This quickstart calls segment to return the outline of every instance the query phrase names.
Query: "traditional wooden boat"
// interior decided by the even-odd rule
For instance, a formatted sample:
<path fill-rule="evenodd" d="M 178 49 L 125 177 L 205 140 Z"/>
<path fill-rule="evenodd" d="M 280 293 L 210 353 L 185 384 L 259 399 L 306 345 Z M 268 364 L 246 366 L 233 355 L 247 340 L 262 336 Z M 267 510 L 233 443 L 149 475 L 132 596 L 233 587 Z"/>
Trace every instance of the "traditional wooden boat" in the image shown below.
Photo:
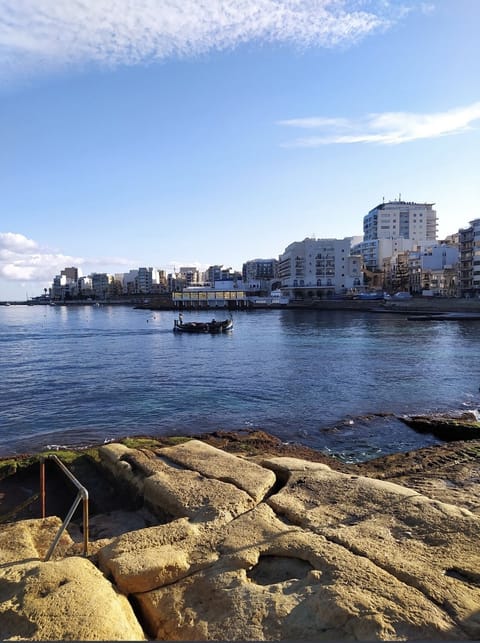
<path fill-rule="evenodd" d="M 174 326 L 173 330 L 176 332 L 187 333 L 202 333 L 219 334 L 233 330 L 233 321 L 231 318 L 220 321 L 213 319 L 209 322 L 198 322 L 194 321 L 190 322 L 183 322 L 182 314 L 179 314 L 179 318 L 174 320 Z"/>

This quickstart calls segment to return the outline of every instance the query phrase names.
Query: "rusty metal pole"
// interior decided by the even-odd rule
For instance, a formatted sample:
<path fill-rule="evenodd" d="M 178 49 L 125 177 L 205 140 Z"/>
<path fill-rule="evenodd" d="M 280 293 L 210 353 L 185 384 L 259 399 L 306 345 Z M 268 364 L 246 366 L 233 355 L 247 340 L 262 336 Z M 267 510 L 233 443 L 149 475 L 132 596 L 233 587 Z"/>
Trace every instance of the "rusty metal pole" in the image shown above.
<path fill-rule="evenodd" d="M 85 498 L 84 496 L 83 503 L 83 528 L 84 550 L 84 556 L 88 556 L 89 536 L 89 505 L 88 492 Z"/>
<path fill-rule="evenodd" d="M 46 496 L 45 473 L 45 458 L 42 456 L 40 459 L 40 495 L 41 513 L 41 517 L 44 518 L 46 517 Z"/>

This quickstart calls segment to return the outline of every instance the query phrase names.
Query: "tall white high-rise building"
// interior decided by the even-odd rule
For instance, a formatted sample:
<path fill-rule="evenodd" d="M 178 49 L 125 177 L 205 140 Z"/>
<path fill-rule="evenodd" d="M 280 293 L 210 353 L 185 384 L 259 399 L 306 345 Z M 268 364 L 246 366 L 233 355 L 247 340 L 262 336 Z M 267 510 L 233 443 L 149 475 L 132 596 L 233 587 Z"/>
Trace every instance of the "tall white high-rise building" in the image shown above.
<path fill-rule="evenodd" d="M 409 239 L 420 244 L 427 242 L 435 242 L 437 234 L 437 214 L 433 207 L 434 203 L 424 203 L 408 202 L 399 200 L 380 204 L 371 210 L 364 218 L 363 224 L 364 232 L 364 241 L 380 239 L 393 239 L 398 238 Z"/>
<path fill-rule="evenodd" d="M 364 235 L 363 242 L 355 246 L 354 251 L 362 255 L 365 266 L 370 270 L 379 270 L 386 258 L 394 256 L 398 253 L 413 250 L 418 247 L 425 248 L 435 244 L 437 232 L 437 214 L 433 207 L 434 203 L 425 203 L 407 202 L 399 200 L 380 204 L 374 208 L 365 216 L 363 221 Z"/>

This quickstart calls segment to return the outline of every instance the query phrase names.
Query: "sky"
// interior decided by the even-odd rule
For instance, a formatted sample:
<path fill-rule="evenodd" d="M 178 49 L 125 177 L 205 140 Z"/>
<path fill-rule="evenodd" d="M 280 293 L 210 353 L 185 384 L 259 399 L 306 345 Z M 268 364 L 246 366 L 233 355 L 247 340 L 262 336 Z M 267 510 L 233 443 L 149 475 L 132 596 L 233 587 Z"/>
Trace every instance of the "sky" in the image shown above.
<path fill-rule="evenodd" d="M 146 265 L 171 271 L 185 265 L 205 268 L 216 263 L 238 270 L 249 259 L 278 257 L 290 243 L 309 237 L 341 238 L 362 234 L 364 215 L 384 199 L 435 203 L 441 239 L 480 217 L 480 37 L 480 0 L 0 0 L 0 300 L 21 300 L 42 294 L 64 267 L 76 265 L 85 276 L 93 272 L 120 273 Z"/>

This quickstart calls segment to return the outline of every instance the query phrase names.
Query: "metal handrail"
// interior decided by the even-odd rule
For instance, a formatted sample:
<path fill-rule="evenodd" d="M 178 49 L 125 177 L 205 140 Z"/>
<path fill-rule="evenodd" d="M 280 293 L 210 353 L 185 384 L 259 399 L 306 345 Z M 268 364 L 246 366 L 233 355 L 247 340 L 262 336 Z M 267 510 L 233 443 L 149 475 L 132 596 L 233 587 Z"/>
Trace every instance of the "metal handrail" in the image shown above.
<path fill-rule="evenodd" d="M 40 495 L 42 518 L 46 518 L 46 496 L 45 473 L 45 459 L 52 459 L 77 488 L 79 491 L 67 515 L 57 533 L 45 557 L 45 561 L 49 560 L 63 533 L 70 522 L 76 509 L 83 499 L 83 550 L 84 556 L 88 556 L 88 531 L 89 527 L 88 500 L 89 499 L 88 490 L 84 487 L 61 461 L 56 455 L 51 454 L 47 456 L 41 456 L 40 461 Z"/>

